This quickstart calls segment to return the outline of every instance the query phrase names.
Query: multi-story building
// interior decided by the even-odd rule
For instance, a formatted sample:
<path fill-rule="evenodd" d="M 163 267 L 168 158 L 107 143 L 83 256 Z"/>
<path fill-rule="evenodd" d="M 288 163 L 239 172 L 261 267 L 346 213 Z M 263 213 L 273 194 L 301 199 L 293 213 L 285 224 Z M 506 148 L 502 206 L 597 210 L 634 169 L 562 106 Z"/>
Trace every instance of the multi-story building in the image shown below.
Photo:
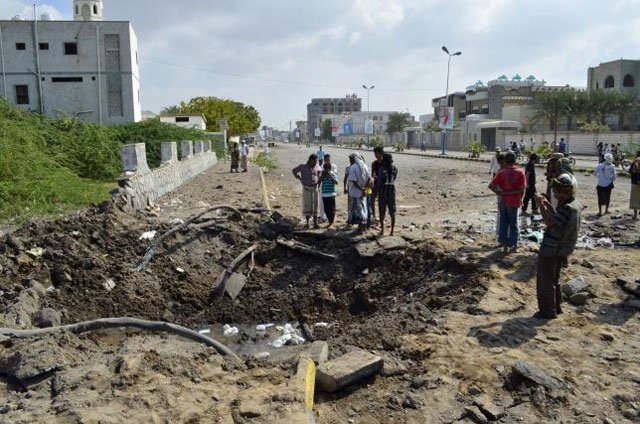
<path fill-rule="evenodd" d="M 40 20 L 20 20 L 0 21 L 0 94 L 21 108 L 56 117 L 65 114 L 95 123 L 123 123 L 141 120 L 140 88 L 137 37 L 130 23 L 125 21 L 103 21 L 103 0 L 73 0 L 74 21 L 62 21 Z"/>
<path fill-rule="evenodd" d="M 358 98 L 356 94 L 349 94 L 342 98 L 316 98 L 312 99 L 311 103 L 307 105 L 307 133 L 310 138 L 314 137 L 316 127 L 317 128 L 322 128 L 322 122 L 319 115 L 338 115 L 345 112 L 359 112 L 362 108 L 362 99 Z"/>
<path fill-rule="evenodd" d="M 640 104 L 640 71 L 640 60 L 629 60 L 622 59 L 603 63 L 595 67 L 588 68 L 587 83 L 587 90 L 592 91 L 602 90 L 609 91 L 616 91 L 633 97 L 636 104 Z M 609 124 L 619 130 L 640 129 L 640 118 L 637 113 L 633 113 L 626 117 L 621 128 L 616 128 L 620 125 L 618 119 L 610 119 Z"/>
<path fill-rule="evenodd" d="M 384 134 L 387 128 L 387 124 L 391 115 L 398 112 L 392 111 L 372 111 L 368 112 L 345 112 L 338 114 L 321 114 L 319 118 L 321 123 L 328 119 L 332 122 L 332 126 L 334 130 L 335 135 L 366 135 L 365 127 L 367 119 L 372 122 L 373 135 Z"/>

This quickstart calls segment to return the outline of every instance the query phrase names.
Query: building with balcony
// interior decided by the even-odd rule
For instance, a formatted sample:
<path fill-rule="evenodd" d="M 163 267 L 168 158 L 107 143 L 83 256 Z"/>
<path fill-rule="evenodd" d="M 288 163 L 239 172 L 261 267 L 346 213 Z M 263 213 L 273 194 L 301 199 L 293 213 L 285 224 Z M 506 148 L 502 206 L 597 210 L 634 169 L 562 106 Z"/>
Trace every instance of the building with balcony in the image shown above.
<path fill-rule="evenodd" d="M 316 128 L 322 128 L 322 122 L 321 115 L 338 115 L 345 113 L 360 112 L 362 108 L 362 99 L 355 94 L 349 94 L 342 98 L 314 98 L 307 106 L 307 134 L 309 138 L 313 138 L 315 133 Z"/>

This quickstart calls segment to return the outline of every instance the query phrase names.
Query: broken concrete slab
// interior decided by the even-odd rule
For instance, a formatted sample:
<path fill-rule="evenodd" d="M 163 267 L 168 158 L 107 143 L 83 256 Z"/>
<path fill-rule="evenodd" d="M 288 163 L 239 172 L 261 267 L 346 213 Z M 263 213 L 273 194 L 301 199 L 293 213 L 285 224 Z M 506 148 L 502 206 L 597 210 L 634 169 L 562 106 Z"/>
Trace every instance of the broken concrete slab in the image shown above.
<path fill-rule="evenodd" d="M 586 281 L 583 276 L 579 276 L 562 285 L 562 291 L 565 296 L 570 297 L 578 293 L 586 290 L 590 286 Z"/>
<path fill-rule="evenodd" d="M 569 296 L 568 302 L 573 305 L 576 306 L 582 306 L 586 305 L 589 299 L 589 297 L 588 293 L 581 292 L 575 294 L 570 297 Z"/>
<path fill-rule="evenodd" d="M 355 248 L 358 254 L 361 258 L 372 258 L 379 254 L 383 253 L 383 248 L 382 250 L 376 241 L 365 241 L 355 245 Z"/>
<path fill-rule="evenodd" d="M 233 300 L 235 300 L 247 281 L 247 277 L 241 274 L 233 272 L 227 279 L 225 283 L 225 291 L 229 296 Z"/>
<path fill-rule="evenodd" d="M 513 372 L 530 381 L 548 389 L 559 389 L 562 387 L 562 383 L 557 379 L 551 376 L 532 364 L 523 360 L 517 360 L 512 367 Z"/>
<path fill-rule="evenodd" d="M 409 243 L 403 238 L 398 236 L 387 236 L 383 237 L 377 238 L 377 242 L 380 247 L 386 251 L 401 250 L 409 247 Z"/>
<path fill-rule="evenodd" d="M 368 240 L 360 242 L 355 245 L 356 251 L 361 258 L 372 258 L 377 255 L 393 251 L 402 250 L 407 248 L 411 245 L 402 237 L 396 236 L 384 236 L 386 237 L 381 237 L 375 240 Z"/>
<path fill-rule="evenodd" d="M 486 424 L 488 421 L 484 414 L 482 413 L 478 407 L 474 406 L 466 406 L 464 409 L 464 416 L 467 417 L 477 424 Z"/>
<path fill-rule="evenodd" d="M 480 396 L 474 400 L 474 403 L 487 418 L 491 421 L 496 421 L 500 419 L 505 413 L 504 409 L 498 406 L 487 396 Z"/>
<path fill-rule="evenodd" d="M 622 288 L 622 290 L 630 294 L 640 297 L 640 277 L 636 276 L 626 276 L 622 277 L 618 277 L 616 281 L 618 285 Z"/>
<path fill-rule="evenodd" d="M 326 392 L 334 392 L 342 389 L 348 386 L 375 375 L 382 370 L 384 363 L 383 358 L 363 350 L 355 350 L 342 356 L 329 361 L 319 366 L 317 370 L 316 381 L 318 388 Z"/>

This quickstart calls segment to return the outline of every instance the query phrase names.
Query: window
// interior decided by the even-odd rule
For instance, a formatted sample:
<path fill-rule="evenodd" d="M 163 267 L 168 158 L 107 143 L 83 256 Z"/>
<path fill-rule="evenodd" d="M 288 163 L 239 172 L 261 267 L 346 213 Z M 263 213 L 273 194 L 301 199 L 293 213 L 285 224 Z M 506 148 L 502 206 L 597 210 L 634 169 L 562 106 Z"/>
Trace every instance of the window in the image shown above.
<path fill-rule="evenodd" d="M 96 77 L 94 76 L 92 76 L 92 81 L 96 81 Z"/>
<path fill-rule="evenodd" d="M 632 75 L 628 74 L 624 76 L 623 83 L 623 87 L 634 87 L 634 79 Z"/>
<path fill-rule="evenodd" d="M 28 86 L 26 85 L 17 85 L 15 86 L 16 98 L 16 104 L 21 105 L 26 105 L 30 104 L 29 99 Z"/>
<path fill-rule="evenodd" d="M 16 44 L 16 50 L 26 50 L 26 44 L 21 42 L 17 43 Z"/>
<path fill-rule="evenodd" d="M 76 55 L 78 54 L 78 50 L 77 43 L 73 42 L 67 42 L 69 43 L 64 43 L 64 47 L 65 55 Z"/>
<path fill-rule="evenodd" d="M 49 43 L 39 43 L 39 49 L 42 50 L 49 50 Z"/>
<path fill-rule="evenodd" d="M 176 117 L 175 120 L 175 122 L 189 122 L 189 117 Z"/>
<path fill-rule="evenodd" d="M 79 8 L 77 4 L 75 7 L 75 14 L 78 15 L 79 15 Z"/>
<path fill-rule="evenodd" d="M 83 77 L 52 77 L 51 81 L 54 83 L 58 83 L 75 82 L 83 82 Z"/>
<path fill-rule="evenodd" d="M 98 14 L 98 9 L 97 5 L 94 5 L 93 8 L 93 14 L 96 15 Z"/>
<path fill-rule="evenodd" d="M 610 75 L 606 77 L 604 83 L 604 88 L 614 88 L 615 84 L 615 82 L 613 76 Z"/>

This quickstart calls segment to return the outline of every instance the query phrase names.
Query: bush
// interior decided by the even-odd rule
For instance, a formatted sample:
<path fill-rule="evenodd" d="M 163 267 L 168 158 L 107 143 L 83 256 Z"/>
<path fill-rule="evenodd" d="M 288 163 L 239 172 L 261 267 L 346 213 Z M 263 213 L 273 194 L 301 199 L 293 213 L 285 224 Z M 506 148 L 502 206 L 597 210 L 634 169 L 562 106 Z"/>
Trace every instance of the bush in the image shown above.
<path fill-rule="evenodd" d="M 407 145 L 405 141 L 403 140 L 397 140 L 394 147 L 395 147 L 396 152 L 403 152 L 405 149 Z"/>
<path fill-rule="evenodd" d="M 485 147 L 479 142 L 473 142 L 475 143 L 471 143 L 467 148 L 468 153 L 469 152 L 471 157 L 480 157 L 481 154 L 485 152 Z"/>

